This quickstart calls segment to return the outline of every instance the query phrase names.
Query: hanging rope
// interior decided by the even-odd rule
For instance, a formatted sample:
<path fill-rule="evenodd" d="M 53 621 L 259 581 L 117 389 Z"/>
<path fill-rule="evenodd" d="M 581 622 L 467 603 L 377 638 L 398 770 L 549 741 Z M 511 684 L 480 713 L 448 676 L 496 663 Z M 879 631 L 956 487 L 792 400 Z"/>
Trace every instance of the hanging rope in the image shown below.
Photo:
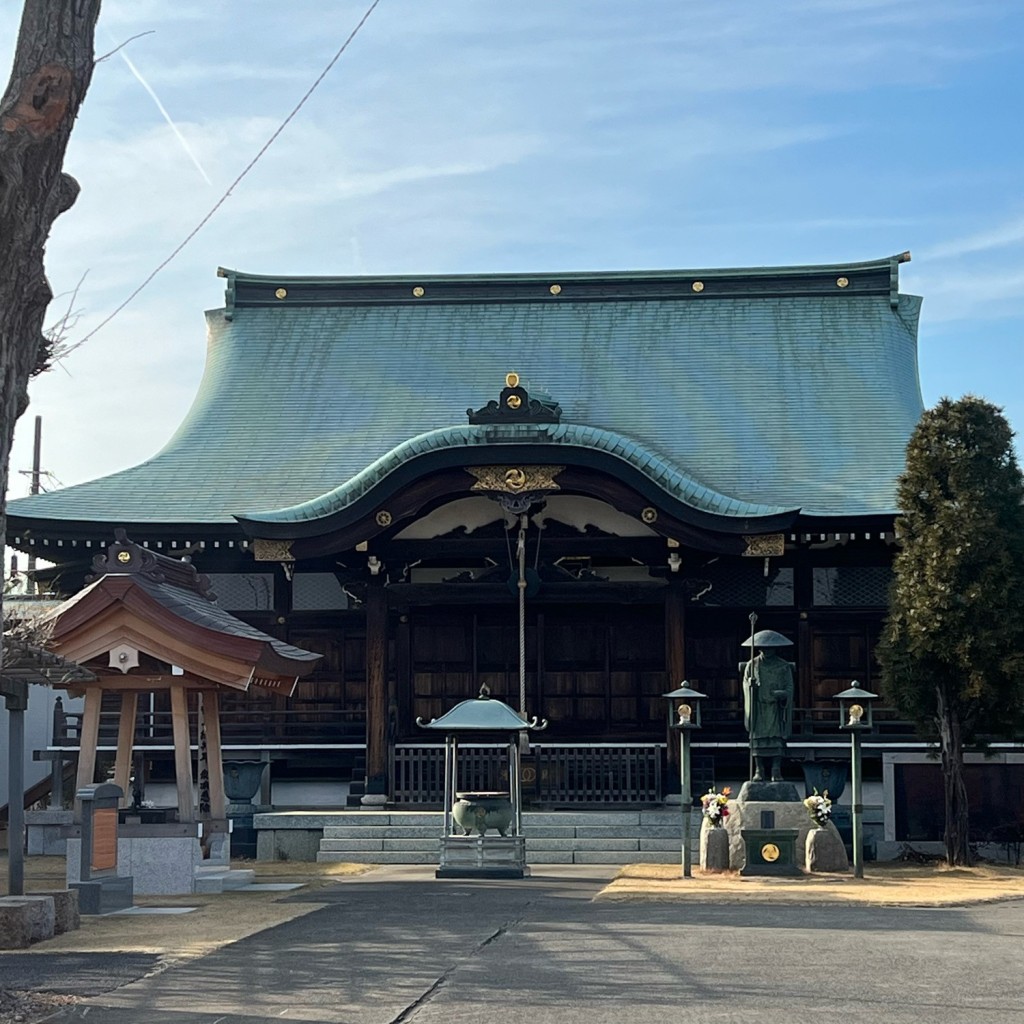
<path fill-rule="evenodd" d="M 237 187 L 296 116 L 328 74 L 343 55 L 378 5 L 382 0 L 373 0 L 344 42 L 298 102 L 274 131 L 256 154 L 231 183 L 222 195 L 207 213 L 170 254 L 103 320 L 71 347 L 77 347 L 87 341 L 118 316 L 189 243 L 212 218 L 230 197 Z"/>
<path fill-rule="evenodd" d="M 519 679 L 520 713 L 524 720 L 526 719 L 526 641 L 525 618 L 525 601 L 527 584 L 526 575 L 526 533 L 528 522 L 527 514 L 523 513 L 520 519 L 520 526 L 517 544 L 518 568 L 519 645 Z"/>

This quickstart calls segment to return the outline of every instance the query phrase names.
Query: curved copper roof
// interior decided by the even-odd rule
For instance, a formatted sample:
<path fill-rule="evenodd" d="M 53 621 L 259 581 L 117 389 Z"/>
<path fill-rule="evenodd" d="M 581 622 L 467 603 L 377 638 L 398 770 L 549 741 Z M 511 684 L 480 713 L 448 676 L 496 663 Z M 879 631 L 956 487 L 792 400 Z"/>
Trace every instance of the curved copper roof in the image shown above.
<path fill-rule="evenodd" d="M 604 444 L 685 501 L 723 516 L 750 516 L 752 508 L 798 510 L 817 516 L 892 514 L 907 440 L 922 410 L 917 371 L 916 337 L 920 298 L 897 294 L 895 257 L 870 263 L 746 270 L 396 278 L 268 278 L 229 272 L 226 307 L 207 314 L 209 345 L 204 378 L 189 414 L 163 450 L 140 466 L 74 487 L 9 503 L 11 536 L 41 520 L 138 524 L 225 524 L 264 509 L 294 510 L 344 501 L 382 466 L 434 444 L 473 447 L 482 435 L 466 424 L 465 410 L 493 397 L 507 371 L 517 370 L 530 390 L 546 391 L 563 407 L 553 445 Z"/>

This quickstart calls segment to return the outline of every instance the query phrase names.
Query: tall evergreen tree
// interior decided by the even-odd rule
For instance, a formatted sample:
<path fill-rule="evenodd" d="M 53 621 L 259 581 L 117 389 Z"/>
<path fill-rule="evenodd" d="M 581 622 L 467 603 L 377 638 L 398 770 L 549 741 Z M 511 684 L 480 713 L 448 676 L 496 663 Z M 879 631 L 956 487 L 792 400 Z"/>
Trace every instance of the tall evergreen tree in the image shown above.
<path fill-rule="evenodd" d="M 896 532 L 900 547 L 895 560 L 889 612 L 878 651 L 885 697 L 939 746 L 945 793 L 945 848 L 949 865 L 969 865 L 968 804 L 963 760 L 964 748 L 991 736 L 1013 734 L 1024 718 L 1024 481 L 1013 448 L 1013 433 L 1000 409 L 976 397 L 968 396 L 956 401 L 945 399 L 924 413 L 908 444 L 906 469 L 899 481 Z"/>

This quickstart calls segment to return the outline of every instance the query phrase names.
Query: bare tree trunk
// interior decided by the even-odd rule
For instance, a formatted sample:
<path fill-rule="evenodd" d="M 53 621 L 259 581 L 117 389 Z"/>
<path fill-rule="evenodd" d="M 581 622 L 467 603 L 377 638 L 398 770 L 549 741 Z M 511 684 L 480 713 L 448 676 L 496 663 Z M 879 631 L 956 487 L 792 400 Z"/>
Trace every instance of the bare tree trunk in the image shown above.
<path fill-rule="evenodd" d="M 25 0 L 11 75 L 0 105 L 0 550 L 5 539 L 7 490 L 11 446 L 15 422 L 28 406 L 28 381 L 48 366 L 50 351 L 43 329 L 44 316 L 52 294 L 45 276 L 43 261 L 45 245 L 54 220 L 74 203 L 79 189 L 74 179 L 62 172 L 62 164 L 75 119 L 90 83 L 94 65 L 94 33 L 101 0 Z"/>
<path fill-rule="evenodd" d="M 938 726 L 945 801 L 945 816 L 944 839 L 947 862 L 950 866 L 971 866 L 972 860 L 969 839 L 969 809 L 964 772 L 961 722 L 957 715 L 955 706 L 943 687 L 936 687 L 937 698 L 936 721 Z"/>

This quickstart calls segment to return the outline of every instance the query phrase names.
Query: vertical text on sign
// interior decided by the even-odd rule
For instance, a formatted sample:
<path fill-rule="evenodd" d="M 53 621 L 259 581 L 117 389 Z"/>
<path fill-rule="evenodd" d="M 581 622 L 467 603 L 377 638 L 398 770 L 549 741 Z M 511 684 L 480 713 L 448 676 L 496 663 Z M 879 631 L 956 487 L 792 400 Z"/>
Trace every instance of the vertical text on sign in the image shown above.
<path fill-rule="evenodd" d="M 116 808 L 103 808 L 93 811 L 93 820 L 91 866 L 92 871 L 115 870 L 117 865 L 117 835 L 118 813 Z"/>

